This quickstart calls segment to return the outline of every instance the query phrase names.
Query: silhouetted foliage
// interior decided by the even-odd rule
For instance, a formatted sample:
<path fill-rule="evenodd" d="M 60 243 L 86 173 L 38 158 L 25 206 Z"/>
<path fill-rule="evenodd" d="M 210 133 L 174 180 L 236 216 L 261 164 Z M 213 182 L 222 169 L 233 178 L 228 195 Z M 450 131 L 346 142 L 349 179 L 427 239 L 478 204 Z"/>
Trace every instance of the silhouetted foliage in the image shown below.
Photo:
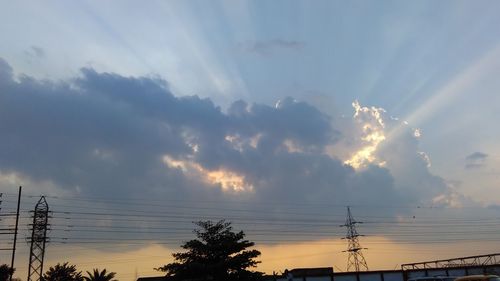
<path fill-rule="evenodd" d="M 93 271 L 92 273 L 88 271 L 87 272 L 88 277 L 87 275 L 83 277 L 85 281 L 117 281 L 114 278 L 116 274 L 115 272 L 107 272 L 106 268 L 101 271 L 98 269 L 93 269 Z"/>
<path fill-rule="evenodd" d="M 243 231 L 234 233 L 230 223 L 223 220 L 216 223 L 209 221 L 202 221 L 195 223 L 200 229 L 193 230 L 197 238 L 184 243 L 181 247 L 188 251 L 173 254 L 174 262 L 155 269 L 160 271 L 165 272 L 167 276 L 175 278 L 175 280 L 206 280 L 229 281 L 243 281 L 258 280 L 263 273 L 247 270 L 255 266 L 260 262 L 255 260 L 261 253 L 257 250 L 248 250 L 247 248 L 254 246 L 254 243 L 244 239 L 245 235 Z"/>
<path fill-rule="evenodd" d="M 12 269 L 9 265 L 5 264 L 1 264 L 3 265 L 0 265 L 0 281 L 5 281 L 9 280 L 10 275 L 14 273 L 15 269 Z"/>
<path fill-rule="evenodd" d="M 62 264 L 58 263 L 54 267 L 50 267 L 49 269 L 44 275 L 42 279 L 44 281 L 83 281 L 83 278 L 81 272 L 77 270 L 75 265 L 70 265 L 66 262 Z"/>

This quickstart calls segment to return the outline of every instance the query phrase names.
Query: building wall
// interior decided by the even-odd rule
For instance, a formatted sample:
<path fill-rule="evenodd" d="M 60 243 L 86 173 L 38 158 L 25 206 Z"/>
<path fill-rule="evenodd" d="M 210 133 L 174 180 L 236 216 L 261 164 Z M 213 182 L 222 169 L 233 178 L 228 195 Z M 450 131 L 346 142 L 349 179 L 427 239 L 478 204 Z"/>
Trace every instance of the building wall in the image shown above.
<path fill-rule="evenodd" d="M 331 277 L 329 276 L 322 276 L 320 277 L 308 277 L 307 276 L 306 281 L 331 281 Z"/>
<path fill-rule="evenodd" d="M 335 275 L 334 273 L 334 280 L 337 281 L 357 281 L 357 278 L 355 274 L 349 274 Z"/>
<path fill-rule="evenodd" d="M 360 272 L 338 273 L 334 273 L 334 281 L 404 281 L 403 275 L 402 271 L 371 271 L 367 272 Z"/>
<path fill-rule="evenodd" d="M 406 271 L 407 279 L 419 277 L 434 276 L 456 276 L 456 277 L 468 275 L 485 274 L 489 274 L 500 275 L 500 264 L 498 265 L 491 265 L 479 267 L 446 268 L 434 269 L 422 269 Z M 405 281 L 404 272 L 400 270 L 391 270 L 387 271 L 352 272 L 333 273 L 333 277 L 333 281 Z M 297 277 L 293 278 L 293 281 L 332 281 L 332 276 L 327 275 L 325 276 L 317 276 Z M 289 281 L 287 278 L 277 278 L 276 281 Z"/>
<path fill-rule="evenodd" d="M 293 278 L 293 281 L 331 281 L 331 277 L 329 276 L 315 276 L 313 277 L 297 277 Z M 289 281 L 288 279 L 284 278 L 279 278 L 275 280 L 278 281 Z"/>
<path fill-rule="evenodd" d="M 382 281 L 382 279 L 383 273 L 367 273 L 365 274 L 360 274 L 359 279 L 361 281 Z M 396 280 L 399 281 L 403 281 L 401 280 Z"/>
<path fill-rule="evenodd" d="M 384 281 L 400 281 L 404 279 L 403 277 L 403 273 L 401 272 L 395 272 L 391 273 L 384 273 Z"/>
<path fill-rule="evenodd" d="M 430 276 L 455 276 L 478 275 L 487 274 L 500 275 L 500 265 L 488 265 L 484 266 L 464 267 L 451 268 L 431 269 L 425 269 L 413 270 L 407 271 L 407 277 L 408 279 L 412 278 Z"/>

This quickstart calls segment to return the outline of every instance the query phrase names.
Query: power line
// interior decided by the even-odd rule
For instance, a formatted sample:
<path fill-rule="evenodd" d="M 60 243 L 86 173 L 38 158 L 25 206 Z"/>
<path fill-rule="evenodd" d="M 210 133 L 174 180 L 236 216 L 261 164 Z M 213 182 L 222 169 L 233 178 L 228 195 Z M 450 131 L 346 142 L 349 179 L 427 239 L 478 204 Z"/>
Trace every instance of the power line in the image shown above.
<path fill-rule="evenodd" d="M 46 198 L 50 198 L 56 200 L 79 201 L 84 201 L 94 203 L 99 202 L 111 204 L 123 204 L 132 205 L 139 204 L 148 206 L 155 205 L 154 203 L 174 202 L 178 204 L 179 200 L 173 199 L 135 198 L 110 198 L 86 196 L 49 196 L 45 195 Z M 226 203 L 237 204 L 239 207 L 241 204 L 256 205 L 287 205 L 292 207 L 301 206 L 325 206 L 339 208 L 345 208 L 345 204 L 335 204 L 328 201 L 305 202 L 301 201 L 286 202 L 282 201 L 265 201 L 261 200 L 257 202 L 234 198 L 232 201 L 212 200 L 203 200 L 183 199 L 183 203 L 192 203 L 197 204 L 204 203 L 219 204 Z M 372 209 L 427 209 L 434 210 L 457 209 L 484 209 L 484 207 L 475 205 L 455 207 L 445 206 L 438 206 L 421 204 L 401 205 L 393 205 L 361 204 L 349 204 L 349 206 L 359 209 L 365 208 Z M 37 198 L 41 195 L 31 194 L 26 194 L 22 197 L 31 198 Z M 6 195 L 10 196 L 14 196 L 17 194 L 9 193 L 3 193 Z"/>
<path fill-rule="evenodd" d="M 192 220 L 223 218 L 230 219 L 234 226 L 243 227 L 250 240 L 267 245 L 290 244 L 297 243 L 323 245 L 340 245 L 337 243 L 325 242 L 332 234 L 340 236 L 340 232 L 334 230 L 330 225 L 342 223 L 338 211 L 330 215 L 323 211 L 325 205 L 312 203 L 304 205 L 305 212 L 294 210 L 294 205 L 289 203 L 272 202 L 280 207 L 275 208 L 270 204 L 257 204 L 255 208 L 245 203 L 240 206 L 217 200 L 217 206 L 203 206 L 215 202 L 199 200 L 200 206 L 179 206 L 178 200 L 165 204 L 163 200 L 118 200 L 79 198 L 53 198 L 56 203 L 51 205 L 51 209 L 56 209 L 51 221 L 54 226 L 50 231 L 55 250 L 63 249 L 72 246 L 78 246 L 87 249 L 94 247 L 102 249 L 109 245 L 113 248 L 156 244 L 172 246 L 178 246 L 181 240 L 188 238 Z M 413 245 L 455 243 L 481 241 L 489 241 L 498 242 L 497 238 L 491 238 L 500 227 L 500 218 L 475 215 L 460 218 L 461 212 L 455 209 L 442 215 L 441 209 L 430 208 L 415 218 L 408 214 L 407 209 L 420 213 L 419 208 L 410 207 L 395 211 L 406 215 L 401 217 L 389 214 L 374 215 L 372 211 L 364 216 L 360 216 L 368 229 L 364 232 L 390 239 L 371 239 L 364 242 L 372 248 L 378 246 L 383 250 L 385 245 L 394 244 Z M 361 206 L 367 209 L 386 209 L 375 206 Z M 90 213 L 78 209 L 92 209 Z M 23 214 L 20 219 L 24 220 L 28 218 Z M 187 200 L 187 205 L 194 202 Z M 61 204 L 64 201 L 72 203 Z"/>

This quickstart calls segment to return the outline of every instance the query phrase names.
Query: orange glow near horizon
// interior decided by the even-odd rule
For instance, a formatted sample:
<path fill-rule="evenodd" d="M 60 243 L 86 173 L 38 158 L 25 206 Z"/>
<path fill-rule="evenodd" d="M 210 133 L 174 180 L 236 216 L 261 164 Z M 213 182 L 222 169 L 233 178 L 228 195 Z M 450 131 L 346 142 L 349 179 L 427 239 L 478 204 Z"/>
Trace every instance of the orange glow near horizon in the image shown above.
<path fill-rule="evenodd" d="M 87 248 L 75 246 L 62 246 L 48 249 L 46 263 L 47 269 L 59 262 L 67 262 L 77 265 L 78 269 L 84 271 L 90 271 L 94 268 L 105 268 L 109 271 L 117 272 L 117 279 L 124 281 L 129 280 L 136 281 L 135 277 L 161 276 L 162 272 L 158 272 L 153 269 L 173 261 L 171 253 L 182 251 L 179 247 L 166 247 L 152 243 L 134 250 L 127 250 L 128 246 L 124 244 L 114 247 L 114 251 L 107 251 L 103 249 Z M 360 244 L 368 249 L 363 252 L 370 270 L 399 269 L 402 263 L 407 263 L 450 258 L 491 253 L 497 246 L 495 242 L 465 242 L 450 244 L 400 244 L 384 237 L 364 237 Z M 344 240 L 337 239 L 327 239 L 296 243 L 286 243 L 275 245 L 257 244 L 255 248 L 263 254 L 257 259 L 261 261 L 256 270 L 271 274 L 275 272 L 279 274 L 286 269 L 322 267 L 333 267 L 336 272 L 344 272 L 347 261 L 347 254 L 342 252 L 347 246 Z M 26 274 L 26 267 L 18 263 L 15 276 L 24 278 Z"/>

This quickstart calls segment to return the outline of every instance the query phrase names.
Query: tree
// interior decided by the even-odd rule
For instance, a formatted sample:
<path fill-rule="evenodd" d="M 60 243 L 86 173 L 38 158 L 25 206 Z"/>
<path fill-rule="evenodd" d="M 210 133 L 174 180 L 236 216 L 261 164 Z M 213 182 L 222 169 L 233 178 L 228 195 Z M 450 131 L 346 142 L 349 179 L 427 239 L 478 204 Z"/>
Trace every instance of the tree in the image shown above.
<path fill-rule="evenodd" d="M 44 274 L 43 278 L 43 281 L 83 281 L 83 278 L 81 272 L 77 270 L 75 265 L 70 265 L 66 262 L 62 264 L 58 263 L 54 267 L 50 267 L 48 271 Z"/>
<path fill-rule="evenodd" d="M 14 273 L 15 269 L 11 268 L 10 266 L 6 264 L 2 264 L 1 266 L 0 264 L 0 281 L 5 281 L 9 280 L 10 276 Z"/>
<path fill-rule="evenodd" d="M 174 278 L 176 280 L 206 280 L 229 281 L 245 281 L 256 280 L 262 276 L 262 272 L 251 271 L 247 269 L 254 267 L 260 262 L 255 260 L 261 253 L 257 250 L 248 250 L 247 248 L 254 246 L 254 243 L 244 239 L 245 235 L 243 231 L 233 232 L 230 222 L 226 222 L 222 220 L 216 223 L 209 221 L 200 221 L 195 224 L 201 229 L 195 229 L 194 232 L 197 238 L 184 243 L 181 247 L 187 251 L 173 254 L 174 262 L 155 269 L 166 273 L 166 276 Z"/>
<path fill-rule="evenodd" d="M 107 272 L 106 268 L 101 271 L 100 271 L 97 269 L 93 269 L 93 271 L 92 273 L 88 271 L 87 270 L 87 274 L 88 276 L 83 277 L 85 281 L 117 281 L 114 278 L 116 274 L 115 272 Z"/>

